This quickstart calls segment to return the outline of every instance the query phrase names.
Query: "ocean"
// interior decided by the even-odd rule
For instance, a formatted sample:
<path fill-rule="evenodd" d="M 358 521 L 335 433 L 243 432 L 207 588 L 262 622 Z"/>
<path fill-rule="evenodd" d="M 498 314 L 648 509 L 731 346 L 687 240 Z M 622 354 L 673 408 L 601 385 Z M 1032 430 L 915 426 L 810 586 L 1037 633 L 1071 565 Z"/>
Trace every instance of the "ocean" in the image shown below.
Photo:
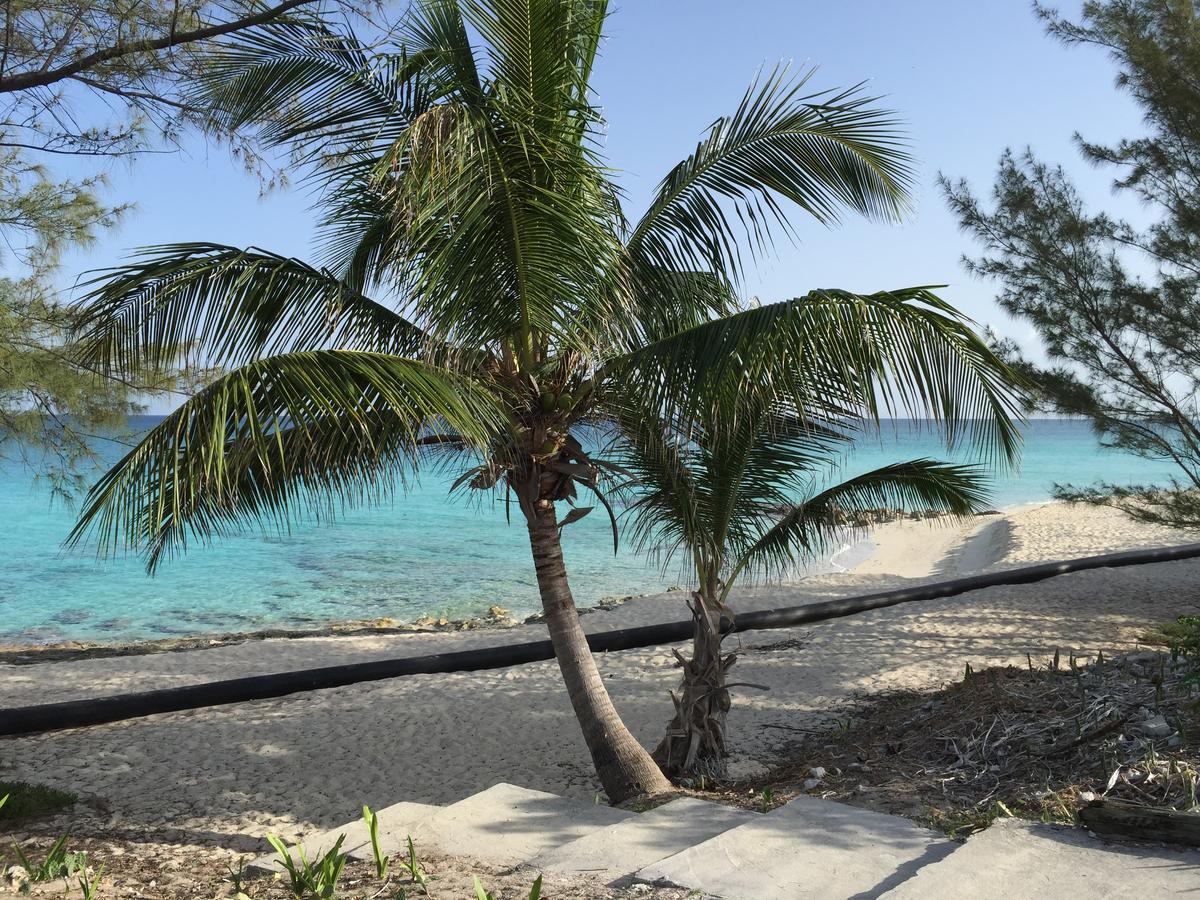
<path fill-rule="evenodd" d="M 454 619 L 478 616 L 496 604 L 521 617 L 540 609 L 525 530 L 518 517 L 508 525 L 502 505 L 447 499 L 449 478 L 425 474 L 414 489 L 379 508 L 351 510 L 331 524 L 300 524 L 286 534 L 249 532 L 231 536 L 166 562 L 152 578 L 136 556 L 100 561 L 92 548 L 62 549 L 76 511 L 57 499 L 25 469 L 10 461 L 0 464 L 0 643 L 39 643 L 71 640 L 117 642 L 265 629 L 317 627 L 332 622 L 389 617 L 406 622 L 430 614 Z M 1085 422 L 1035 419 L 1027 426 L 1020 470 L 992 476 L 992 502 L 998 508 L 1047 499 L 1055 482 L 1149 482 L 1166 480 L 1172 468 L 1101 447 Z M 652 561 L 623 548 L 614 556 L 607 518 L 599 510 L 564 530 L 564 548 L 577 603 L 588 606 L 604 598 L 657 591 L 683 582 L 680 571 L 661 572 Z M 936 436 L 918 422 L 889 422 L 877 438 L 861 443 L 839 472 L 848 476 L 890 462 L 926 456 L 971 461 L 965 454 L 947 454 Z M 829 568 L 829 560 L 817 560 L 814 568 Z M 143 416 L 145 428 L 156 420 Z"/>

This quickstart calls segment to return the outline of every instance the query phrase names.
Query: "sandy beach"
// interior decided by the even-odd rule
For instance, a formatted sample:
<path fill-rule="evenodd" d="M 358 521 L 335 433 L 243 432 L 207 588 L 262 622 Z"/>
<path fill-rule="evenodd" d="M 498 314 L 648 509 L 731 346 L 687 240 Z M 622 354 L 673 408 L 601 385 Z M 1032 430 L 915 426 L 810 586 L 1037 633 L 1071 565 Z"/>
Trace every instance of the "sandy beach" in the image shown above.
<path fill-rule="evenodd" d="M 0 777 L 61 785 L 79 793 L 91 811 L 81 817 L 111 833 L 156 832 L 157 840 L 212 844 L 252 853 L 268 829 L 291 838 L 355 818 L 364 802 L 380 807 L 403 800 L 448 803 L 501 781 L 591 799 L 598 787 L 553 661 L 491 672 L 413 677 L 0 742 Z M 749 777 L 769 767 L 779 747 L 862 692 L 931 687 L 960 674 L 968 661 L 975 668 L 1070 652 L 1086 654 L 1132 647 L 1146 625 L 1200 612 L 1200 560 L 1070 574 L 1034 585 L 993 588 L 939 601 L 911 604 L 802 628 L 741 634 L 726 643 L 740 650 L 734 680 L 766 685 L 769 691 L 737 690 L 729 724 L 735 771 Z M 848 571 L 815 577 L 795 585 L 749 587 L 735 594 L 736 610 L 785 606 L 882 590 L 995 569 L 1124 549 L 1189 542 L 1188 535 L 1135 524 L 1110 511 L 1041 503 L 955 524 L 933 521 L 891 523 L 873 532 L 874 553 Z M 545 637 L 545 628 L 532 623 L 515 629 L 259 640 L 208 649 L 0 667 L 0 704 L 17 706 L 347 662 L 462 649 Z M 648 744 L 658 739 L 667 719 L 676 677 L 668 647 L 605 654 L 599 663 L 619 709 L 637 737 Z M 670 592 L 585 616 L 590 632 L 685 617 L 683 594 Z"/>

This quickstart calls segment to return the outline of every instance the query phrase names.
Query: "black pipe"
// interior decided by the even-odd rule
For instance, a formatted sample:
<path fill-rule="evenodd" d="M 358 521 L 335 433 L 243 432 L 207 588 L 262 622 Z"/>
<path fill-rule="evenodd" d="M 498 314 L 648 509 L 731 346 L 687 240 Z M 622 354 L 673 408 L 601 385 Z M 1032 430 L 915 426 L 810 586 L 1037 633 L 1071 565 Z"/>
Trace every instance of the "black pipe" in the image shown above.
<path fill-rule="evenodd" d="M 271 698 L 290 694 L 412 675 L 487 670 L 552 659 L 554 655 L 550 640 L 415 657 L 384 660 L 249 677 L 121 695 L 5 709 L 0 709 L 0 736 L 13 736 L 101 724 L 164 713 Z M 910 588 L 739 615 L 735 626 L 725 619 L 722 629 L 742 631 L 788 627 L 828 620 L 909 602 L 938 599 L 994 586 L 1033 583 L 1071 572 L 1154 563 L 1200 557 L 1200 543 L 1120 552 L 1011 569 Z M 684 641 L 692 636 L 693 622 L 687 620 L 587 635 L 590 647 L 597 652 L 616 651 Z"/>

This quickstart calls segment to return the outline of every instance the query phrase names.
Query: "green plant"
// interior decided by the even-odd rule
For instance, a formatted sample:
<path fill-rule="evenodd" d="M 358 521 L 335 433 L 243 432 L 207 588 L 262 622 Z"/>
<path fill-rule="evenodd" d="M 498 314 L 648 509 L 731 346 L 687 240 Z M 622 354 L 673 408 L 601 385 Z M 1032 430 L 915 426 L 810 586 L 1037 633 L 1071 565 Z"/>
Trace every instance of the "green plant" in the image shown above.
<path fill-rule="evenodd" d="M 99 887 L 103 877 L 104 867 L 102 866 L 95 874 L 94 878 L 89 881 L 85 873 L 79 876 L 79 886 L 82 892 L 83 900 L 95 900 L 99 895 Z"/>
<path fill-rule="evenodd" d="M 733 618 L 727 600 L 743 576 L 783 577 L 804 561 L 839 545 L 849 528 L 866 527 L 877 510 L 902 508 L 962 517 L 986 508 L 980 469 L 921 458 L 888 464 L 841 481 L 834 478 L 838 459 L 864 429 L 876 427 L 860 420 L 870 416 L 867 399 L 842 400 L 856 412 L 825 410 L 819 427 L 789 402 L 774 403 L 730 390 L 682 429 L 656 411 L 630 401 L 620 422 L 627 434 L 626 451 L 617 459 L 638 487 L 628 508 L 634 545 L 658 555 L 664 569 L 680 558 L 691 566 L 696 588 L 688 599 L 693 618 L 691 657 L 675 651 L 676 663 L 683 672 L 671 719 L 653 755 L 668 774 L 679 779 L 703 772 L 719 777 L 725 768 L 726 718 L 732 702 L 727 676 L 738 655 L 721 650 Z"/>
<path fill-rule="evenodd" d="M 245 865 L 246 857 L 239 857 L 236 867 L 229 865 L 227 867 L 232 885 L 232 889 L 235 900 L 241 900 L 246 896 L 244 890 Z"/>
<path fill-rule="evenodd" d="M 224 40 L 193 103 L 228 128 L 256 132 L 267 145 L 300 161 L 296 175 L 313 187 L 322 247 L 315 264 L 258 250 L 204 242 L 155 247 L 95 280 L 81 339 L 88 364 L 101 371 L 138 372 L 180 355 L 224 371 L 145 435 L 92 489 L 72 538 L 97 537 L 104 553 L 134 547 L 154 566 L 186 547 L 250 522 L 280 527 L 297 515 L 383 499 L 426 462 L 462 466 L 454 489 L 502 496 L 523 519 L 547 622 L 574 711 L 610 802 L 670 791 L 671 784 L 617 715 L 588 647 L 563 560 L 563 529 L 595 508 L 578 502 L 594 494 L 617 532 L 611 495 L 625 480 L 614 460 L 584 446 L 597 427 L 612 426 L 634 398 L 679 424 L 694 418 L 724 391 L 792 404 L 818 429 L 830 410 L 912 399 L 924 414 L 1011 452 L 1017 437 L 1011 376 L 963 317 L 926 286 L 864 294 L 823 290 L 761 307 L 741 301 L 748 262 L 770 252 L 771 235 L 792 232 L 791 210 L 829 224 L 846 211 L 893 221 L 907 209 L 912 165 L 893 116 L 859 90 L 816 92 L 786 66 L 764 73 L 663 179 L 642 216 L 622 209 L 624 195 L 602 150 L 605 128 L 591 75 L 609 11 L 605 0 L 413 0 L 394 43 L 363 44 L 352 34 L 305 22 L 269 27 Z"/>
<path fill-rule="evenodd" d="M 400 863 L 414 883 L 419 885 L 425 893 L 428 893 L 429 876 L 422 870 L 415 849 L 414 843 L 410 835 L 407 839 L 407 858 Z"/>
<path fill-rule="evenodd" d="M 765 788 L 761 791 L 760 802 L 760 808 L 764 813 L 770 810 L 774 795 L 773 789 L 769 788 Z"/>
<path fill-rule="evenodd" d="M 21 819 L 50 814 L 69 808 L 77 802 L 77 796 L 73 793 L 56 788 L 23 782 L 0 781 L 0 793 L 6 798 L 6 802 L 0 804 L 0 821 Z"/>
<path fill-rule="evenodd" d="M 378 815 L 366 805 L 363 805 L 363 818 L 368 830 L 377 878 L 385 878 L 387 874 L 389 865 L 389 858 L 382 853 L 379 840 Z"/>
<path fill-rule="evenodd" d="M 1162 624 L 1151 637 L 1159 643 L 1165 644 L 1175 660 L 1184 659 L 1190 666 L 1191 670 L 1186 677 L 1191 681 L 1200 681 L 1200 616 L 1184 616 L 1171 623 Z"/>
<path fill-rule="evenodd" d="M 339 879 L 348 857 L 340 851 L 346 836 L 340 835 L 334 845 L 316 861 L 309 861 L 302 846 L 296 845 L 297 859 L 293 859 L 292 854 L 282 840 L 272 834 L 268 834 L 267 839 L 280 855 L 282 864 L 289 876 L 291 891 L 297 900 L 310 897 L 322 900 L 334 897 Z"/>
<path fill-rule="evenodd" d="M 20 864 L 27 871 L 31 883 L 38 883 L 61 878 L 66 879 L 86 869 L 87 861 L 87 852 L 71 852 L 67 846 L 69 835 L 65 833 L 54 842 L 43 860 L 35 864 L 15 842 L 12 846 Z"/>
<path fill-rule="evenodd" d="M 1036 331 L 1036 357 L 1027 356 L 1012 340 L 1001 343 L 1001 352 L 1037 386 L 1036 412 L 1089 420 L 1105 446 L 1173 465 L 1172 474 L 1153 483 L 1055 484 L 1059 499 L 1115 507 L 1137 519 L 1185 530 L 1200 529 L 1200 415 L 1195 399 L 1200 393 L 1200 346 L 1192 338 L 1200 312 L 1200 268 L 1196 264 L 1200 235 L 1200 178 L 1200 55 L 1197 51 L 1197 8 L 1193 0 L 1094 0 L 1069 4 L 1081 13 L 1071 20 L 1040 0 L 1033 7 L 1050 35 L 1065 44 L 1105 53 L 1120 89 L 1138 108 L 1136 133 L 1107 142 L 1087 134 L 1093 124 L 1106 131 L 1110 119 L 1103 113 L 1078 129 L 1076 145 L 1084 159 L 1112 176 L 1112 187 L 1122 205 L 1108 211 L 1093 209 L 1066 167 L 1037 158 L 1032 151 L 1003 153 L 991 192 L 991 207 L 963 181 L 939 180 L 961 228 L 977 240 L 980 253 L 965 262 L 970 273 L 997 281 L 997 305 Z M 1093 116 L 1108 105 L 1097 102 L 1080 111 Z M 1028 137 L 1007 136 L 1006 144 L 1027 144 Z M 1131 219 L 1122 218 L 1126 208 L 1143 210 Z"/>
<path fill-rule="evenodd" d="M 476 900 L 497 900 L 496 896 L 486 890 L 478 876 L 474 876 L 473 881 Z M 528 900 L 540 900 L 541 896 L 543 878 L 540 874 L 532 885 L 528 895 Z"/>

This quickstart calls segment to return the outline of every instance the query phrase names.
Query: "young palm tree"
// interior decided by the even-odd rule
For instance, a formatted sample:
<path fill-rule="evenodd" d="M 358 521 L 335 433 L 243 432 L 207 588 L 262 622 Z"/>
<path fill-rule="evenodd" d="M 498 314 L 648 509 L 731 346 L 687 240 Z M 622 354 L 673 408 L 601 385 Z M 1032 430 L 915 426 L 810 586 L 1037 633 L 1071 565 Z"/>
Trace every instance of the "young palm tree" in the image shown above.
<path fill-rule="evenodd" d="M 726 602 L 740 576 L 784 576 L 800 562 L 831 548 L 873 510 L 903 508 L 962 516 L 981 511 L 986 498 L 976 467 L 948 465 L 924 458 L 888 465 L 833 484 L 825 484 L 839 453 L 865 429 L 875 425 L 865 399 L 844 395 L 824 410 L 811 408 L 801 417 L 788 404 L 732 395 L 730 403 L 714 405 L 682 434 L 649 409 L 627 411 L 620 454 L 623 467 L 633 476 L 637 492 L 629 508 L 634 543 L 657 552 L 666 568 L 682 559 L 696 581 L 690 605 L 695 623 L 691 658 L 674 653 L 683 672 L 679 693 L 673 693 L 674 714 L 653 756 L 672 778 L 722 775 L 726 756 L 726 716 L 731 704 L 727 674 L 737 655 L 722 653 L 723 630 L 736 622 Z"/>
<path fill-rule="evenodd" d="M 577 617 L 561 553 L 560 530 L 583 511 L 557 512 L 583 489 L 602 498 L 614 470 L 584 450 L 579 429 L 611 421 L 631 396 L 682 422 L 693 415 L 707 391 L 740 372 L 748 391 L 803 402 L 808 393 L 836 389 L 838 383 L 879 385 L 881 397 L 920 398 L 946 424 L 970 422 L 977 438 L 1013 450 L 1008 373 L 958 316 L 926 289 L 868 296 L 822 293 L 762 308 L 740 309 L 734 299 L 744 260 L 764 250 L 790 204 L 826 223 L 843 210 L 894 219 L 906 202 L 907 161 L 890 117 L 855 91 L 804 96 L 804 81 L 776 71 L 753 84 L 735 113 L 717 120 L 695 150 L 664 178 L 644 215 L 629 222 L 598 149 L 602 125 L 588 88 L 607 10 L 601 0 L 415 0 L 393 49 L 366 46 L 319 23 L 272 26 L 234 39 L 215 66 L 204 98 L 225 127 L 250 127 L 300 160 L 320 213 L 318 264 L 214 243 L 157 247 L 104 277 L 91 296 L 89 341 L 94 364 L 129 369 L 155 363 L 182 343 L 204 362 L 232 369 L 169 416 L 95 485 L 73 537 L 95 532 L 104 550 L 130 544 L 146 553 L 151 566 L 188 544 L 252 522 L 282 524 L 302 514 L 330 515 L 343 503 L 375 500 L 396 478 L 432 456 L 463 469 L 458 485 L 514 499 L 527 527 L 538 585 L 562 675 L 603 786 L 614 802 L 669 786 L 656 764 L 625 728 L 606 693 Z M 819 385 L 806 375 L 814 362 L 834 382 Z"/>

